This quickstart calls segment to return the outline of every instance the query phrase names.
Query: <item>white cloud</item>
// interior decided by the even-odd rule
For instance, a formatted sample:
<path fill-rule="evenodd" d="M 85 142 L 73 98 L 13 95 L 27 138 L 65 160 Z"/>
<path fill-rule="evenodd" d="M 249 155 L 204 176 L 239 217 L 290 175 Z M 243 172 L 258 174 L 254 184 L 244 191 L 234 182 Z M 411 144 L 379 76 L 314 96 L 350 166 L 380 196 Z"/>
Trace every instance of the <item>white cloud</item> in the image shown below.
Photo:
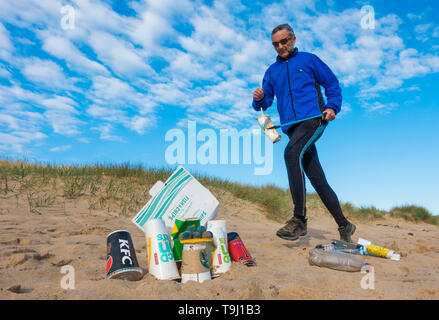
<path fill-rule="evenodd" d="M 62 69 L 59 65 L 54 62 L 50 60 L 42 60 L 38 58 L 34 57 L 32 58 L 28 58 L 24 60 L 24 66 L 22 70 L 22 73 L 29 81 L 44 85 L 49 88 L 70 88 L 71 86 L 70 81 L 68 81 L 64 74 Z"/>
<path fill-rule="evenodd" d="M 56 0 L 46 1 L 40 1 L 34 0 L 32 1 L 0 1 L 0 20 L 13 24 L 21 28 L 26 28 L 30 30 L 40 27 L 49 25 L 50 27 L 59 26 L 59 22 L 61 18 L 60 10 L 63 5 L 60 1 Z"/>
<path fill-rule="evenodd" d="M 108 70 L 103 66 L 97 62 L 89 59 L 75 47 L 73 43 L 64 37 L 54 36 L 48 36 L 44 38 L 43 49 L 50 54 L 59 59 L 66 61 L 68 67 L 72 69 L 83 73 L 87 75 L 97 75 L 101 74 L 105 75 L 109 75 Z"/>
<path fill-rule="evenodd" d="M 272 56 L 272 49 L 269 44 L 265 45 L 261 40 L 248 40 L 239 47 L 236 51 L 231 58 L 231 74 L 238 75 L 251 83 L 261 83 L 264 71 L 266 57 Z"/>
<path fill-rule="evenodd" d="M 56 96 L 53 98 L 45 99 L 41 104 L 47 108 L 44 115 L 51 125 L 55 133 L 64 135 L 69 136 L 75 135 L 80 133 L 79 126 L 82 122 L 77 118 L 75 116 L 80 114 L 75 108 L 76 103 L 71 99 L 66 97 L 60 96 Z"/>
<path fill-rule="evenodd" d="M 339 12 L 320 13 L 316 15 L 297 10 L 289 16 L 285 12 L 285 8 L 289 6 L 276 4 L 265 9 L 283 17 L 287 22 L 293 16 L 295 17 L 293 27 L 296 32 L 298 48 L 303 50 L 316 53 L 321 59 L 329 65 L 344 86 L 359 86 L 358 98 L 368 100 L 375 99 L 383 93 L 400 88 L 404 85 L 405 80 L 425 75 L 437 71 L 437 62 L 438 56 L 423 53 L 407 47 L 399 33 L 402 20 L 394 14 L 390 14 L 383 16 L 376 16 L 376 25 L 374 30 L 365 30 L 360 27 L 361 15 L 360 8 L 354 9 L 349 9 Z M 425 24 L 417 27 L 417 31 L 421 34 L 432 29 L 432 25 Z M 376 111 L 381 108 L 371 108 Z"/>
<path fill-rule="evenodd" d="M 3 127 L 2 131 L 19 131 L 26 130 L 30 132 L 35 132 L 40 129 L 40 125 L 44 120 L 44 116 L 37 112 L 28 111 L 24 105 L 20 104 L 11 104 L 5 106 L 0 110 L 1 114 L 0 123 L 0 127 Z"/>
<path fill-rule="evenodd" d="M 140 134 L 144 134 L 146 132 L 151 128 L 155 126 L 157 121 L 155 116 L 151 115 L 147 117 L 136 115 L 131 117 L 125 112 L 121 110 L 117 109 L 113 109 L 102 107 L 96 105 L 92 105 L 87 109 L 87 113 L 94 117 L 107 122 L 115 124 L 119 123 L 127 128 Z M 104 127 L 100 127 L 101 132 L 104 132 L 104 136 L 110 132 L 111 127 L 102 126 Z"/>
<path fill-rule="evenodd" d="M 100 139 L 105 140 L 113 141 L 118 142 L 123 142 L 123 140 L 121 137 L 114 135 L 111 133 L 113 130 L 113 126 L 110 124 L 104 124 L 98 127 L 92 127 L 91 130 L 96 131 L 100 133 Z"/>
<path fill-rule="evenodd" d="M 373 113 L 377 112 L 382 114 L 386 114 L 390 113 L 390 111 L 394 109 L 399 105 L 396 103 L 383 103 L 375 101 L 376 102 L 369 103 L 365 103 L 363 106 L 364 109 L 369 113 Z"/>
<path fill-rule="evenodd" d="M 46 126 L 50 125 L 56 133 L 69 136 L 79 133 L 78 127 L 82 122 L 75 117 L 80 114 L 75 108 L 75 103 L 72 99 L 61 96 L 49 96 L 45 94 L 37 94 L 24 89 L 17 85 L 9 86 L 4 86 L 0 85 L 0 127 L 5 136 L 3 136 L 5 140 L 0 143 L 2 149 L 11 148 L 17 152 L 24 150 L 25 146 L 36 141 L 42 141 L 48 136 L 43 131 Z"/>
<path fill-rule="evenodd" d="M 148 98 L 158 104 L 170 104 L 177 105 L 181 107 L 185 107 L 192 103 L 192 99 L 193 97 L 190 93 L 185 91 L 191 91 L 186 87 L 186 83 L 175 80 L 167 83 L 161 83 L 153 84 L 149 86 Z"/>
<path fill-rule="evenodd" d="M 85 38 L 93 32 L 98 31 L 107 32 L 113 34 L 124 34 L 127 30 L 131 29 L 131 22 L 133 18 L 118 14 L 117 12 L 113 11 L 110 5 L 106 1 L 84 0 L 75 0 L 75 4 L 72 4 L 75 10 L 75 29 L 69 31 L 68 35 L 72 38 L 81 39 L 85 41 Z"/>
<path fill-rule="evenodd" d="M 218 61 L 223 61 L 233 54 L 235 47 L 242 44 L 246 39 L 241 33 L 233 29 L 233 26 L 229 26 L 223 23 L 222 17 L 217 15 L 217 12 L 206 6 L 200 6 L 199 11 L 194 16 L 189 19 L 194 28 L 194 31 L 190 37 L 183 36 L 179 38 L 179 42 L 186 51 L 195 56 L 201 57 L 206 60 L 209 60 L 213 58 Z"/>
<path fill-rule="evenodd" d="M 341 111 L 337 114 L 337 118 L 339 119 L 345 116 L 351 112 L 352 112 L 352 107 L 350 103 L 348 102 L 344 102 L 344 100 L 342 104 Z"/>
<path fill-rule="evenodd" d="M 0 25 L 0 58 L 8 61 L 9 60 L 11 56 L 11 52 L 13 51 L 13 46 L 10 40 L 10 36 L 8 31 L 1 22 Z"/>
<path fill-rule="evenodd" d="M 135 49 L 133 45 L 128 42 L 109 33 L 96 31 L 91 33 L 88 43 L 96 53 L 100 60 L 118 74 L 126 76 L 135 75 L 146 75 L 150 76 L 154 75 L 153 69 L 145 62 L 137 49 Z"/>
<path fill-rule="evenodd" d="M 406 92 L 421 91 L 421 88 L 417 85 L 411 85 L 413 86 L 398 89 L 398 92 Z"/>
<path fill-rule="evenodd" d="M 170 74 L 171 74 L 174 79 L 182 78 L 186 80 L 207 80 L 214 81 L 219 79 L 218 75 L 214 71 L 210 69 L 206 69 L 205 66 L 196 61 L 196 57 L 188 53 L 179 51 L 170 59 L 170 66 L 163 71 Z"/>
<path fill-rule="evenodd" d="M 6 78 L 6 79 L 11 77 L 11 73 L 1 65 L 0 66 L 0 78 Z"/>
<path fill-rule="evenodd" d="M 424 15 L 422 14 L 417 15 L 417 14 L 416 14 L 411 13 L 407 14 L 407 17 L 411 20 L 422 20 L 424 17 Z"/>
<path fill-rule="evenodd" d="M 94 105 L 92 105 L 87 108 L 87 113 L 92 116 L 106 121 L 113 122 L 119 122 L 126 117 L 125 112 L 119 109 L 114 108 L 110 108 L 102 106 Z"/>
<path fill-rule="evenodd" d="M 121 125 L 140 134 L 157 125 L 158 109 L 168 104 L 186 109 L 188 117 L 209 125 L 218 126 L 225 122 L 238 125 L 243 122 L 254 122 L 254 112 L 250 106 L 252 90 L 260 85 L 264 71 L 274 61 L 276 54 L 270 43 L 270 31 L 280 23 L 291 21 L 296 33 L 298 50 L 316 53 L 332 68 L 345 87 L 359 87 L 358 97 L 366 102 L 369 110 L 379 112 L 393 109 L 372 101 L 389 90 L 401 90 L 405 80 L 439 71 L 439 56 L 408 48 L 400 32 L 401 18 L 393 14 L 377 15 L 375 30 L 363 30 L 360 25 L 362 16 L 360 7 L 339 11 L 323 10 L 313 1 L 294 0 L 265 5 L 260 12 L 254 12 L 237 0 L 214 1 L 208 4 L 198 1 L 176 0 L 146 0 L 127 3 L 137 13 L 132 16 L 117 14 L 106 1 L 78 0 L 71 3 L 75 10 L 75 29 L 65 31 L 60 26 L 62 0 L 49 1 L 0 2 L 0 18 L 2 22 L 33 31 L 36 36 L 33 46 L 41 44 L 44 51 L 55 57 L 55 61 L 34 57 L 22 57 L 14 52 L 14 58 L 7 69 L 0 69 L 0 76 L 11 77 L 14 68 L 18 70 L 42 93 L 35 93 L 22 89 L 16 79 L 8 90 L 0 90 L 0 102 L 8 112 L 2 123 L 9 131 L 18 130 L 21 121 L 26 120 L 37 133 L 40 129 L 30 114 L 40 112 L 43 124 L 50 124 L 56 133 L 75 136 L 96 121 L 104 121 L 103 125 L 93 126 L 103 140 L 123 141 L 113 133 Z M 12 54 L 15 44 L 23 38 L 12 34 L 0 23 L 0 56 Z M 439 27 L 425 24 L 417 26 L 417 31 L 434 36 L 439 33 Z M 20 116 L 12 114 L 13 102 L 33 107 L 21 110 Z M 76 92 L 74 96 L 62 97 L 61 88 Z M 86 123 L 79 120 L 83 111 L 92 118 Z M 344 113 L 351 111 L 350 103 L 344 103 Z M 56 96 L 49 95 L 55 90 L 59 91 Z M 409 19 L 416 21 L 417 17 L 410 15 Z"/>
<path fill-rule="evenodd" d="M 125 100 L 130 95 L 135 94 L 135 90 L 127 83 L 116 78 L 110 77 L 97 76 L 92 79 L 93 81 L 92 89 L 94 94 L 98 99 L 109 102 L 111 101 L 116 102 Z"/>
<path fill-rule="evenodd" d="M 159 56 L 162 51 L 163 45 L 177 37 L 179 32 L 173 28 L 177 22 L 186 20 L 188 17 L 192 16 L 195 4 L 193 1 L 183 0 L 163 0 L 159 1 L 153 0 L 146 0 L 148 1 L 133 2 L 132 7 L 137 11 L 137 18 L 129 22 L 130 26 L 127 30 L 126 34 L 134 43 L 142 46 L 147 56 L 154 54 Z"/>
<path fill-rule="evenodd" d="M 17 153 L 24 153 L 24 145 L 31 143 L 37 143 L 47 138 L 47 135 L 39 132 L 15 131 L 7 133 L 0 132 L 0 149 L 8 153 L 9 154 L 14 152 Z"/>
<path fill-rule="evenodd" d="M 71 145 L 64 145 L 62 146 L 54 147 L 49 150 L 52 152 L 64 152 L 71 148 Z"/>
<path fill-rule="evenodd" d="M 425 75 L 430 73 L 439 71 L 439 57 L 435 56 L 421 54 L 416 50 L 411 48 L 400 51 L 397 59 L 388 62 L 382 74 L 376 76 L 376 84 L 368 87 L 362 90 L 361 95 L 366 98 L 370 95 L 370 97 L 376 97 L 381 92 L 397 89 L 403 85 L 404 80 Z"/>
<path fill-rule="evenodd" d="M 429 40 L 430 38 L 430 33 L 433 33 L 431 32 L 427 32 L 435 25 L 431 24 L 420 24 L 415 27 L 415 31 L 416 39 L 422 42 L 425 42 Z"/>
<path fill-rule="evenodd" d="M 136 89 L 126 82 L 114 77 L 109 77 L 97 76 L 92 79 L 93 83 L 90 91 L 88 95 L 95 103 L 95 104 L 124 109 L 132 109 L 142 114 L 152 113 L 157 105 L 151 101 L 147 95 Z"/>
<path fill-rule="evenodd" d="M 9 105 L 14 104 L 18 102 L 22 102 L 35 104 L 39 104 L 43 101 L 43 97 L 40 95 L 24 89 L 17 85 L 14 82 L 12 86 L 6 86 L 0 85 L 0 103 L 2 107 Z"/>
<path fill-rule="evenodd" d="M 142 134 L 156 125 L 157 121 L 155 114 L 156 103 L 153 99 L 155 92 L 152 88 L 148 94 L 142 93 L 129 85 L 129 84 L 119 79 L 112 77 L 97 76 L 93 78 L 92 90 L 90 92 L 89 97 L 94 103 L 87 108 L 87 114 L 97 119 L 109 122 L 115 125 L 120 124 L 133 131 Z M 98 128 L 102 132 L 101 138 L 109 140 L 114 140 L 109 133 L 113 126 L 102 126 Z M 147 122 L 149 126 L 144 126 Z"/>
<path fill-rule="evenodd" d="M 146 132 L 151 126 L 155 126 L 155 119 L 147 117 L 145 117 L 136 116 L 130 120 L 130 127 L 135 131 L 140 134 L 142 134 Z"/>
<path fill-rule="evenodd" d="M 133 28 L 127 33 L 135 43 L 142 45 L 145 50 L 150 51 L 157 46 L 156 42 L 162 40 L 160 39 L 168 34 L 173 33 L 173 29 L 170 27 L 165 27 L 169 24 L 165 18 L 154 12 L 148 10 L 140 13 L 140 20 L 136 23 L 133 24 Z"/>

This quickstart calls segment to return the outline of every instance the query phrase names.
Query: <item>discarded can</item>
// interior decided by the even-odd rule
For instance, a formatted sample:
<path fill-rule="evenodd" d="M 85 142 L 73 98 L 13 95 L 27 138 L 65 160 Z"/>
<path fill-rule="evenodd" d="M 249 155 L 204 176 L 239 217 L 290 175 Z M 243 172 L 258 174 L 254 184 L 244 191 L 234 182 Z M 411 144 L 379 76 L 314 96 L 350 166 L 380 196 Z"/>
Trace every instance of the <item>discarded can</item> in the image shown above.
<path fill-rule="evenodd" d="M 256 264 L 255 260 L 252 257 L 245 246 L 243 242 L 239 236 L 237 232 L 231 232 L 227 234 L 228 242 L 228 249 L 230 256 L 233 260 L 233 261 L 241 263 L 247 266 L 255 266 Z"/>
<path fill-rule="evenodd" d="M 106 279 L 120 279 L 134 281 L 140 280 L 143 276 L 143 270 L 139 266 L 130 233 L 126 230 L 118 230 L 111 233 L 107 236 L 107 251 L 106 274 Z"/>

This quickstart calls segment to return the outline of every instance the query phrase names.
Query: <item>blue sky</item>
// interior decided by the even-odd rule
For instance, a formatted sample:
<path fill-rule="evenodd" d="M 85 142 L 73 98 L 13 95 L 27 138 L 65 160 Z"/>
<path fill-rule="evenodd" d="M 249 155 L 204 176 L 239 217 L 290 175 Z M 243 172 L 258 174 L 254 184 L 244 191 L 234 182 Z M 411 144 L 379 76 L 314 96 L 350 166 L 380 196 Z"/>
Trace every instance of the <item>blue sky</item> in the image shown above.
<path fill-rule="evenodd" d="M 439 8 L 437 1 L 346 1 L 326 0 L 304 1 L 191 1 L 187 0 L 133 1 L 103 1 L 89 0 L 67 1 L 0 1 L 0 157 L 58 164 L 125 163 L 172 168 L 176 166 L 165 159 L 165 154 L 171 143 L 165 140 L 166 133 L 175 128 L 187 133 L 188 120 L 196 121 L 197 130 L 210 129 L 219 135 L 221 128 L 258 130 L 255 118 L 259 115 L 251 108 L 252 91 L 260 85 L 265 70 L 274 60 L 276 55 L 271 45 L 270 32 L 276 25 L 287 22 L 295 29 L 298 50 L 313 52 L 329 65 L 339 79 L 343 93 L 343 109 L 316 145 L 329 182 L 341 200 L 360 206 L 373 206 L 387 210 L 396 205 L 413 204 L 424 206 L 434 214 L 439 214 L 438 181 L 439 138 L 437 129 L 439 68 L 439 27 L 436 14 Z M 266 175 L 254 175 L 255 164 L 183 164 L 190 172 L 210 175 L 238 182 L 257 185 L 274 184 L 285 189 L 288 185 L 283 155 L 287 140 L 285 136 L 273 146 L 273 171 Z M 374 29 L 364 27 L 365 4 L 374 9 Z M 274 104 L 268 111 L 275 123 L 279 121 Z"/>

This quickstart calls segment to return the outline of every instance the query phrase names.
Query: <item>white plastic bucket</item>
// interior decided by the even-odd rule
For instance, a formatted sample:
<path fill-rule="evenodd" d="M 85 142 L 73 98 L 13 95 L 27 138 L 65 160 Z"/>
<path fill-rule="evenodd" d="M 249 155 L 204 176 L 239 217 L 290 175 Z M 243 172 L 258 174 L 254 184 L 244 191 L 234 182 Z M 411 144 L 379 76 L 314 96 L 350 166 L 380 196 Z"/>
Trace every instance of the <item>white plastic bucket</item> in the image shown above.
<path fill-rule="evenodd" d="M 223 273 L 227 272 L 231 266 L 231 262 L 230 255 L 228 250 L 227 235 L 227 222 L 224 220 L 212 220 L 207 222 L 207 231 L 211 231 L 213 235 L 214 245 L 215 243 L 215 249 L 213 254 L 212 271 L 212 276 L 216 277 Z"/>
<path fill-rule="evenodd" d="M 171 246 L 170 237 L 162 219 L 153 219 L 145 222 L 144 229 L 148 251 L 148 269 L 150 273 L 160 280 L 170 280 L 179 279 L 180 277 Z"/>

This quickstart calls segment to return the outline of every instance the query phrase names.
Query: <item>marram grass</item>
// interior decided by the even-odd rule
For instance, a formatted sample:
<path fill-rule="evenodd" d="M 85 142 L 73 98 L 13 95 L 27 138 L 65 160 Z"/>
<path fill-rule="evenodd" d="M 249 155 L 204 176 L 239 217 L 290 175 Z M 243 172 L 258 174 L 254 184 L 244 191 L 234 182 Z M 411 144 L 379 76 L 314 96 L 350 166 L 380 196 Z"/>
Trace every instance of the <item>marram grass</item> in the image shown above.
<path fill-rule="evenodd" d="M 98 209 L 115 210 L 119 211 L 121 215 L 133 215 L 142 207 L 150 197 L 148 191 L 158 180 L 165 181 L 172 173 L 174 168 L 144 168 L 140 165 L 133 165 L 126 163 L 120 165 L 99 163 L 92 165 L 59 166 L 48 164 L 34 164 L 23 161 L 0 160 L 0 197 L 17 196 L 21 195 L 27 200 L 30 212 L 42 214 L 38 208 L 49 207 L 54 204 L 57 197 L 66 200 L 82 198 L 88 198 L 90 210 Z M 230 192 L 234 197 L 258 204 L 264 208 L 268 218 L 281 222 L 291 218 L 293 205 L 289 190 L 284 190 L 272 185 L 260 187 L 251 186 L 194 173 L 193 174 L 202 185 L 211 190 L 216 197 L 220 199 L 221 191 Z M 341 203 L 343 212 L 347 217 L 362 220 L 371 220 L 382 219 L 389 216 L 401 218 L 415 223 L 423 222 L 439 226 L 439 216 L 434 216 L 426 209 L 420 206 L 408 205 L 391 208 L 389 212 L 378 209 L 372 206 L 359 208 L 349 203 Z M 316 193 L 307 194 L 307 204 L 308 210 L 318 209 L 326 210 Z"/>

